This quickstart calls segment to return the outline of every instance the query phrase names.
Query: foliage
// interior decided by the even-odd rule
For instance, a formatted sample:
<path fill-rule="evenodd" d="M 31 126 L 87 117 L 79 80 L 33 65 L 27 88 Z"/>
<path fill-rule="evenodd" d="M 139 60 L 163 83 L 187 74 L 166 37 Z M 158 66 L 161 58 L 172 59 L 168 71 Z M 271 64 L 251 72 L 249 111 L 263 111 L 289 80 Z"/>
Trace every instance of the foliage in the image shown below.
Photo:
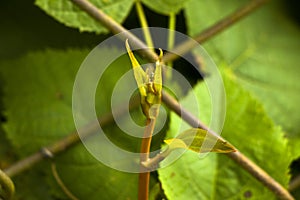
<path fill-rule="evenodd" d="M 4 126 L 8 137 L 12 143 L 16 153 L 23 157 L 60 138 L 75 130 L 72 114 L 71 92 L 76 73 L 81 62 L 87 54 L 87 50 L 71 50 L 67 51 L 47 50 L 48 51 L 37 53 L 32 53 L 14 61 L 2 64 L 1 73 L 3 77 L 7 77 L 4 82 L 5 86 L 5 94 L 4 103 L 6 106 L 6 114 L 8 121 Z M 115 189 L 120 186 L 119 190 L 123 191 L 121 199 L 125 197 L 135 198 L 136 194 L 132 191 L 136 190 L 137 182 L 136 175 L 119 172 L 103 165 L 88 152 L 83 145 L 79 145 L 55 159 L 58 173 L 61 174 L 61 178 L 73 193 L 81 199 L 89 195 L 89 199 L 98 199 L 99 195 L 104 199 L 104 192 L 108 199 L 117 199 L 119 194 L 115 194 Z M 120 65 L 115 65 L 111 68 L 119 68 L 120 75 L 124 73 L 125 68 L 120 68 Z M 102 101 L 109 101 L 104 98 L 99 98 L 98 105 L 107 104 Z M 108 55 L 113 52 L 108 50 L 103 50 L 102 55 Z M 109 92 L 112 87 L 102 88 L 102 95 L 105 91 Z M 114 85 L 114 80 L 110 79 L 108 86 Z M 127 183 L 128 189 L 123 185 L 124 179 Z M 48 167 L 44 173 L 51 174 Z M 116 78 L 118 77 L 115 72 L 111 70 Z M 16 77 L 13 80 L 8 78 L 12 76 Z M 30 187 L 24 190 L 25 194 Z M 114 189 L 109 186 L 114 184 Z M 15 66 L 13 69 L 7 66 Z M 53 127 L 48 125 L 53 123 Z M 108 83 L 108 77 L 105 82 Z M 22 83 L 22 86 L 16 86 Z M 18 101 L 22 98 L 22 102 Z M 27 123 L 31 121 L 34 123 Z"/>
<path fill-rule="evenodd" d="M 223 76 L 227 97 L 227 113 L 222 135 L 225 138 L 254 161 L 261 166 L 277 180 L 286 186 L 289 178 L 288 173 L 288 168 L 292 158 L 288 155 L 287 142 L 284 138 L 281 130 L 273 124 L 271 120 L 267 117 L 261 104 L 256 100 L 246 91 L 236 83 L 231 72 L 225 72 Z M 162 186 L 168 198 L 173 199 L 181 199 L 188 196 L 192 199 L 212 199 L 220 197 L 234 199 L 243 199 L 246 193 L 251 193 L 251 197 L 258 199 L 271 198 L 270 192 L 259 184 L 256 180 L 252 178 L 240 168 L 237 164 L 230 160 L 222 154 L 208 154 L 203 158 L 199 158 L 199 155 L 193 152 L 186 152 L 182 157 L 169 167 L 159 170 L 159 177 L 162 182 Z M 189 95 L 180 102 L 187 109 L 194 113 L 194 106 L 189 103 L 195 93 L 199 100 L 199 109 L 204 113 L 211 113 L 210 96 L 204 83 L 199 83 Z M 172 113 L 170 128 L 167 137 L 175 137 L 172 134 L 176 133 L 181 119 Z M 201 115 L 201 119 L 208 125 L 210 122 L 210 114 L 208 115 Z M 275 169 L 273 165 L 275 161 L 277 164 Z M 267 157 L 269 162 L 264 162 Z M 278 158 L 281 162 L 277 163 Z"/>
<path fill-rule="evenodd" d="M 298 59 L 300 42 L 299 37 L 300 31 L 281 11 L 283 5 L 273 3 L 265 6 L 248 18 L 230 28 L 213 39 L 204 46 L 219 65 L 226 64 L 234 73 L 238 82 L 255 95 L 264 105 L 267 112 L 274 121 L 282 126 L 294 152 L 293 154 L 295 158 L 300 156 L 299 142 L 300 130 L 297 125 L 300 120 L 298 101 L 300 101 L 300 84 L 298 77 L 300 70 L 298 66 Z M 208 26 L 215 21 L 221 18 L 234 9 L 237 5 L 237 1 L 233 1 L 223 4 L 219 1 L 203 1 L 191 0 L 186 7 L 186 13 L 189 32 L 192 35 L 200 32 L 203 28 Z M 197 7 L 206 7 L 206 12 L 210 13 L 209 17 L 203 12 L 197 12 Z"/>
<path fill-rule="evenodd" d="M 226 106 L 227 112 L 222 137 L 269 173 L 277 181 L 287 188 L 290 179 L 289 168 L 293 160 L 300 156 L 300 131 L 298 125 L 300 120 L 298 102 L 300 102 L 298 57 L 300 49 L 299 29 L 282 10 L 282 2 L 276 1 L 270 3 L 248 17 L 204 44 L 204 46 L 220 68 L 225 86 L 227 98 Z M 77 70 L 93 45 L 90 41 L 101 40 L 109 35 L 96 35 L 74 34 L 75 30 L 68 29 L 45 18 L 39 24 L 28 25 L 28 21 L 34 24 L 36 20 L 23 20 L 18 18 L 23 29 L 13 28 L 8 28 L 1 33 L 8 41 L 1 42 L 8 51 L 0 50 L 1 113 L 0 142 L 0 167 L 5 168 L 18 159 L 24 158 L 45 146 L 62 138 L 75 130 L 72 114 L 72 89 Z M 136 199 L 138 182 L 137 175 L 117 171 L 102 164 L 91 155 L 81 143 L 76 145 L 49 161 L 38 164 L 29 171 L 14 178 L 17 193 L 15 199 L 68 199 L 51 173 L 50 163 L 55 163 L 59 175 L 66 187 L 79 199 Z M 158 175 L 153 172 L 151 182 L 151 198 L 183 199 L 187 197 L 191 199 L 276 199 L 273 194 L 239 166 L 223 154 L 208 153 L 200 157 L 196 152 L 186 151 L 183 156 L 167 168 L 158 169 Z M 203 1 L 193 0 L 164 1 L 151 0 L 142 0 L 143 5 L 160 14 L 167 15 L 184 11 L 188 34 L 192 36 L 197 34 L 248 1 L 231 0 L 225 3 L 220 0 Z M 70 1 L 35 0 L 35 4 L 49 15 L 66 26 L 89 32 L 104 34 L 110 32 Z M 131 68 L 128 57 L 121 57 L 107 69 L 105 78 L 101 80 L 96 97 L 96 109 L 99 116 L 110 110 L 110 96 L 116 81 Z M 134 0 L 91 0 L 92 3 L 119 23 L 123 22 L 133 12 Z M 189 94 L 180 101 L 185 108 L 193 112 L 195 106 L 190 103 L 191 93 L 195 94 L 199 100 L 202 121 L 209 125 L 211 114 L 210 97 L 203 82 L 199 82 Z M 138 151 L 140 146 L 139 139 L 128 136 L 113 123 L 104 129 L 114 143 L 130 151 Z M 151 144 L 156 148 L 162 145 L 165 134 L 167 139 L 174 138 L 181 119 L 169 111 L 170 123 Z M 34 27 L 39 27 L 40 31 L 45 34 L 42 29 L 49 30 L 49 23 L 53 32 L 48 32 L 49 38 L 59 28 L 63 33 L 55 36 L 56 40 L 55 44 L 44 42 L 45 38 L 40 36 Z M 104 58 L 116 53 L 115 49 L 108 47 L 99 50 Z M 134 110 L 132 114 L 140 124 L 145 120 L 140 110 Z M 17 33 L 24 31 L 25 35 L 30 35 L 32 44 L 20 39 Z M 78 48 L 68 48 L 73 46 L 78 41 Z M 6 9 L 9 2 L 2 3 Z M 191 129 L 188 125 L 184 124 L 185 129 Z M 57 48 L 47 49 L 49 45 Z M 197 52 L 193 52 L 195 57 L 199 56 Z M 19 10 L 21 14 L 23 10 L 21 5 Z M 11 5 L 20 3 L 12 1 Z M 5 25 L 10 23 L 0 22 Z"/>

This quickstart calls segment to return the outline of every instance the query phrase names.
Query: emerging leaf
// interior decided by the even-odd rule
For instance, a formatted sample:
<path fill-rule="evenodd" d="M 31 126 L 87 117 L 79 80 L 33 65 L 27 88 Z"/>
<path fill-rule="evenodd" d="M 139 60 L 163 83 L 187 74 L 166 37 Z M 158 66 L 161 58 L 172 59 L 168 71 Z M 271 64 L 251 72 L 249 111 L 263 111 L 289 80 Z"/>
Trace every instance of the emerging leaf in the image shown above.
<path fill-rule="evenodd" d="M 205 130 L 197 128 L 192 128 L 181 133 L 177 138 L 165 140 L 166 141 L 164 142 L 168 144 L 170 149 L 174 149 L 181 148 L 188 149 L 197 152 L 201 153 L 210 152 L 227 153 L 236 151 L 236 149 L 229 143 L 221 138 L 214 135 Z"/>
<path fill-rule="evenodd" d="M 155 70 L 152 66 L 147 67 L 146 72 L 143 70 L 139 63 L 136 59 L 130 48 L 128 41 L 127 39 L 126 41 L 126 48 L 133 67 L 134 75 L 136 81 L 140 92 L 141 98 L 141 104 L 144 115 L 148 118 L 155 118 L 158 116 L 158 112 L 161 101 L 162 80 L 161 69 L 161 64 L 162 66 L 161 60 L 163 53 L 161 49 L 160 48 L 160 53 L 159 58 L 156 62 L 155 66 Z"/>
<path fill-rule="evenodd" d="M 131 61 L 134 73 L 134 76 L 138 86 L 141 96 L 147 96 L 145 87 L 146 79 L 147 79 L 147 75 L 143 69 L 141 67 L 139 63 L 132 52 L 129 45 L 128 40 L 126 40 L 126 47 L 129 57 Z"/>

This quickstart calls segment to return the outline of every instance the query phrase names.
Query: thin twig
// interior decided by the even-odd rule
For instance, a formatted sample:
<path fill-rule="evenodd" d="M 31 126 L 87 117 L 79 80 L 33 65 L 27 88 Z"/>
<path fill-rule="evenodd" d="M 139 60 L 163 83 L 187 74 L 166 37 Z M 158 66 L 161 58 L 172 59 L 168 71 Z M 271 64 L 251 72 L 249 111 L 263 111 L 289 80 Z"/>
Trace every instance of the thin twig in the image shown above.
<path fill-rule="evenodd" d="M 142 163 L 148 160 L 149 159 L 149 155 L 152 137 L 152 134 L 154 130 L 156 120 L 155 118 L 153 119 L 147 119 L 147 121 L 144 133 L 142 140 L 140 154 L 141 152 L 140 159 L 141 167 L 141 171 L 145 171 Z M 139 180 L 138 199 L 141 200 L 148 200 L 149 192 L 150 172 L 148 171 L 140 173 L 139 174 Z"/>
<path fill-rule="evenodd" d="M 241 7 L 231 14 L 227 16 L 210 27 L 209 27 L 194 37 L 192 38 L 195 40 L 199 43 L 202 43 L 223 31 L 248 15 L 264 4 L 270 0 L 253 0 Z M 177 47 L 170 52 L 176 52 L 176 54 L 168 53 L 163 57 L 163 61 L 167 63 L 168 62 L 172 61 L 178 58 L 178 55 L 183 55 L 195 47 L 195 42 L 191 41 L 193 40 L 188 40 L 176 46 Z"/>
<path fill-rule="evenodd" d="M 144 35 L 146 42 L 146 43 L 148 47 L 149 48 L 153 50 L 154 47 L 151 35 L 149 29 L 148 23 L 146 18 L 142 4 L 140 1 L 141 0 L 136 0 L 135 5 L 136 3 L 136 8 L 139 18 L 141 26 L 143 30 Z"/>
<path fill-rule="evenodd" d="M 289 185 L 289 189 L 288 187 L 289 191 L 293 191 L 299 187 L 300 187 L 300 175 L 297 176 L 291 180 L 290 184 Z"/>
<path fill-rule="evenodd" d="M 167 49 L 170 50 L 174 48 L 175 40 L 176 22 L 176 13 L 173 12 L 169 14 L 168 33 L 168 42 Z M 164 68 L 164 76 L 167 81 L 172 79 L 172 72 L 173 62 L 171 61 L 167 63 L 167 67 L 168 65 L 169 67 Z"/>

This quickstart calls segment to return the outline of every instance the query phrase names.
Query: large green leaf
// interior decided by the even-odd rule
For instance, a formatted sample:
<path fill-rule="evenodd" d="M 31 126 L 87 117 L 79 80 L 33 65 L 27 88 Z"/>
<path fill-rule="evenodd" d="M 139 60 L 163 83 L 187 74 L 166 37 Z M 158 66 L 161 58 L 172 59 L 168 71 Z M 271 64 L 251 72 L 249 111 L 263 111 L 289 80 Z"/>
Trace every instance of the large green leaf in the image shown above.
<path fill-rule="evenodd" d="M 300 44 L 300 32 L 299 27 L 295 26 L 284 14 L 283 5 L 273 1 L 268 4 L 248 17 L 222 33 L 204 45 L 219 66 L 224 63 L 231 68 L 236 77 L 237 81 L 254 94 L 263 104 L 267 112 L 275 122 L 282 126 L 293 147 L 293 155 L 296 157 L 300 156 L 300 130 L 299 126 L 300 119 L 298 102 L 300 102 L 299 62 Z M 194 35 L 223 17 L 239 6 L 248 1 L 230 1 L 225 4 L 222 0 L 204 1 L 190 0 L 186 7 L 186 16 L 189 33 Z M 202 9 L 201 13 L 198 9 Z"/>
<path fill-rule="evenodd" d="M 226 91 L 227 101 L 226 106 L 227 113 L 222 135 L 226 139 L 238 149 L 269 173 L 273 178 L 285 186 L 287 186 L 289 178 L 288 173 L 288 168 L 291 161 L 291 157 L 288 152 L 287 146 L 287 142 L 279 128 L 274 125 L 271 120 L 267 117 L 261 104 L 240 86 L 234 80 L 231 72 L 226 71 L 223 77 Z M 203 158 L 199 158 L 199 154 L 193 152 L 187 151 L 178 160 L 168 167 L 159 170 L 159 175 L 164 191 L 169 199 L 184 199 L 187 197 L 190 199 L 247 199 L 250 195 L 252 199 L 275 199 L 272 193 L 245 171 L 237 164 L 223 154 L 210 153 Z M 186 98 L 181 101 L 182 106 L 194 113 L 194 105 L 189 104 L 194 93 L 199 100 L 199 107 L 202 114 L 198 117 L 207 124 L 212 120 L 217 120 L 211 118 L 210 111 L 211 105 L 209 92 L 208 92 L 204 83 L 200 83 L 194 89 Z M 177 128 L 181 120 L 178 116 L 172 113 L 171 118 L 170 130 L 167 134 L 168 137 L 174 137 L 177 132 Z M 187 123 L 183 125 L 187 128 Z"/>
<path fill-rule="evenodd" d="M 5 114 L 8 120 L 4 125 L 7 137 L 11 142 L 16 153 L 22 157 L 39 150 L 43 146 L 48 145 L 75 130 L 72 113 L 72 93 L 73 85 L 76 73 L 80 65 L 88 51 L 76 50 L 60 51 L 48 50 L 44 52 L 31 53 L 19 59 L 12 61 L 1 63 L 0 71 L 4 84 L 4 96 Z M 57 156 L 54 160 L 57 167 L 57 171 L 67 188 L 76 196 L 81 199 L 135 199 L 137 195 L 137 178 L 136 174 L 132 174 L 119 172 L 104 165 L 94 158 L 86 149 L 83 145 L 79 144 L 66 152 Z M 103 87 L 99 88 L 101 92 L 96 101 L 96 108 L 99 114 L 109 111 L 110 99 L 110 95 L 115 83 L 127 70 L 131 68 L 128 58 L 125 56 L 118 61 L 112 64 L 106 71 L 107 75 L 98 83 Z M 43 179 L 43 173 L 47 180 L 51 180 L 50 166 L 45 168 L 44 164 L 39 170 L 42 175 L 32 176 L 32 181 L 25 181 L 29 184 L 25 186 L 19 182 L 16 189 L 21 193 L 26 195 L 26 199 L 37 199 L 34 188 L 37 183 L 44 187 L 39 187 L 39 191 L 45 190 L 44 185 L 49 182 Z M 112 139 L 119 142 L 117 145 L 124 146 L 131 150 L 139 149 L 139 142 L 121 135 L 127 135 L 114 125 L 107 128 Z M 108 58 L 117 52 L 113 49 L 99 49 L 99 53 L 104 58 Z M 51 183 L 52 193 L 56 196 L 61 196 L 60 188 L 55 189 Z M 97 143 L 101 146 L 101 141 L 94 141 Z M 85 83 L 89 86 L 89 78 Z M 94 60 L 98 63 L 100 60 Z M 23 179 L 28 180 L 28 177 Z"/>
<path fill-rule="evenodd" d="M 81 31 L 85 31 L 101 33 L 108 32 L 106 28 L 99 23 L 90 16 L 75 5 L 72 1 L 58 0 L 36 0 L 36 4 L 48 14 L 50 15 L 60 22 L 65 24 L 67 26 L 77 28 Z M 134 0 L 112 0 L 108 1 L 96 0 L 91 0 L 90 2 L 100 9 L 105 13 L 111 17 L 117 22 L 122 23 L 128 14 L 130 10 Z"/>
<path fill-rule="evenodd" d="M 190 1 L 188 0 L 142 0 L 143 3 L 147 6 L 155 11 L 155 12 L 160 13 L 165 15 L 169 15 L 171 13 L 176 13 L 180 11 L 184 6 L 187 1 Z"/>

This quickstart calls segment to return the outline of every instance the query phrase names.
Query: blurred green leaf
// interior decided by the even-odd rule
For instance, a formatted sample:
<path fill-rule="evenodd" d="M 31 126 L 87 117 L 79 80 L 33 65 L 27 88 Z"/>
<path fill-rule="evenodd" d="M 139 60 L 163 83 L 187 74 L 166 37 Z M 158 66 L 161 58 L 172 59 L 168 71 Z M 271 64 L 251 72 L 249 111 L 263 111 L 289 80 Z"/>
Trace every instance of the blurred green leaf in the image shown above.
<path fill-rule="evenodd" d="M 300 30 L 287 16 L 280 1 L 273 1 L 261 8 L 257 11 L 220 34 L 205 44 L 204 46 L 219 66 L 225 64 L 232 69 L 237 82 L 253 93 L 263 104 L 267 112 L 274 121 L 283 127 L 286 135 L 290 140 L 294 157 L 300 156 L 300 127 L 298 126 L 300 121 L 300 109 L 299 105 L 300 99 L 299 64 L 300 42 Z M 187 4 L 185 9 L 188 28 L 190 35 L 194 35 L 236 9 L 239 5 L 244 4 L 249 1 L 230 1 L 225 4 L 222 0 L 204 1 L 191 0 Z M 197 11 L 203 7 L 203 12 Z"/>
<path fill-rule="evenodd" d="M 53 17 L 60 22 L 70 27 L 77 28 L 81 31 L 86 31 L 100 33 L 105 33 L 109 31 L 98 22 L 78 7 L 71 1 L 58 0 L 52 1 L 54 0 L 36 0 L 35 3 L 48 14 Z M 133 0 L 91 0 L 90 2 L 100 9 L 105 13 L 114 19 L 116 22 L 121 23 L 124 21 L 128 14 L 131 9 L 132 3 L 133 5 Z"/>
<path fill-rule="evenodd" d="M 204 158 L 199 158 L 199 154 L 187 150 L 178 160 L 168 167 L 159 170 L 159 177 L 166 195 L 170 199 L 183 199 L 188 196 L 191 199 L 246 199 L 250 196 L 253 199 L 276 199 L 271 192 L 234 162 L 223 154 L 208 153 Z M 226 91 L 227 101 L 227 113 L 222 135 L 227 140 L 253 161 L 265 170 L 276 180 L 285 186 L 287 186 L 289 178 L 288 173 L 288 168 L 291 161 L 291 157 L 288 152 L 287 146 L 287 142 L 279 128 L 275 126 L 267 116 L 261 104 L 255 99 L 236 82 L 232 79 L 232 72 L 226 71 L 223 77 Z M 181 101 L 182 106 L 195 114 L 195 105 L 190 104 L 193 94 L 197 96 L 201 113 L 200 119 L 206 124 L 210 124 L 211 118 L 211 103 L 210 94 L 204 83 L 199 83 L 188 96 Z M 171 120 L 170 129 L 167 134 L 168 137 L 175 137 L 178 126 L 182 123 L 180 118 L 176 115 L 172 113 Z M 188 125 L 185 123 L 180 125 L 187 129 Z M 276 162 L 276 167 L 273 166 Z"/>
<path fill-rule="evenodd" d="M 211 134 L 207 134 L 206 130 L 196 128 L 192 128 L 185 131 L 179 134 L 176 138 L 170 139 L 165 140 L 165 143 L 167 143 L 171 149 L 181 148 L 188 149 L 194 151 L 198 153 L 214 152 L 223 153 L 227 153 L 235 151 L 235 149 L 232 145 L 221 138 L 218 137 Z"/>
<path fill-rule="evenodd" d="M 7 137 L 12 144 L 15 152 L 22 157 L 24 157 L 57 140 L 75 130 L 72 113 L 72 91 L 76 73 L 81 63 L 84 59 L 88 52 L 87 50 L 72 50 L 64 51 L 49 50 L 42 52 L 32 53 L 15 60 L 1 63 L 0 73 L 4 83 L 4 97 L 5 113 L 7 121 L 4 125 Z M 80 199 L 123 199 L 135 199 L 137 195 L 137 175 L 117 171 L 104 165 L 94 158 L 86 149 L 83 145 L 78 144 L 71 149 L 55 158 L 58 173 L 66 186 L 72 193 Z M 109 66 L 106 72 L 104 79 L 98 82 L 101 86 L 101 95 L 96 100 L 97 104 L 96 108 L 99 114 L 109 111 L 110 99 L 110 95 L 114 87 L 115 83 L 130 67 L 130 63 L 124 64 L 128 59 L 125 55 L 122 59 Z M 16 190 L 22 194 L 26 194 L 26 199 L 36 199 L 36 193 L 32 188 L 38 187 L 40 192 L 46 189 L 45 185 L 49 182 L 52 189 L 52 195 L 60 197 L 62 190 L 58 187 L 52 187 L 53 179 L 48 167 L 44 166 L 38 170 L 45 176 L 32 176 L 30 181 L 24 176 L 27 184 L 25 188 L 18 184 Z M 125 146 L 131 150 L 139 149 L 139 142 L 131 139 L 113 125 L 108 127 L 110 136 L 114 141 L 120 140 L 120 135 L 124 135 L 118 145 Z M 117 51 L 113 49 L 98 49 L 102 56 L 106 58 L 114 54 Z M 101 145 L 101 141 L 95 141 L 95 144 Z M 85 83 L 89 86 L 90 77 Z M 103 80 L 106 87 L 103 87 Z M 41 187 L 34 185 L 36 184 L 41 185 Z"/>
<path fill-rule="evenodd" d="M 176 13 L 180 11 L 184 6 L 187 1 L 190 1 L 188 0 L 142 0 L 143 3 L 147 6 L 152 9 L 156 12 L 161 14 L 168 15 L 171 13 Z"/>

